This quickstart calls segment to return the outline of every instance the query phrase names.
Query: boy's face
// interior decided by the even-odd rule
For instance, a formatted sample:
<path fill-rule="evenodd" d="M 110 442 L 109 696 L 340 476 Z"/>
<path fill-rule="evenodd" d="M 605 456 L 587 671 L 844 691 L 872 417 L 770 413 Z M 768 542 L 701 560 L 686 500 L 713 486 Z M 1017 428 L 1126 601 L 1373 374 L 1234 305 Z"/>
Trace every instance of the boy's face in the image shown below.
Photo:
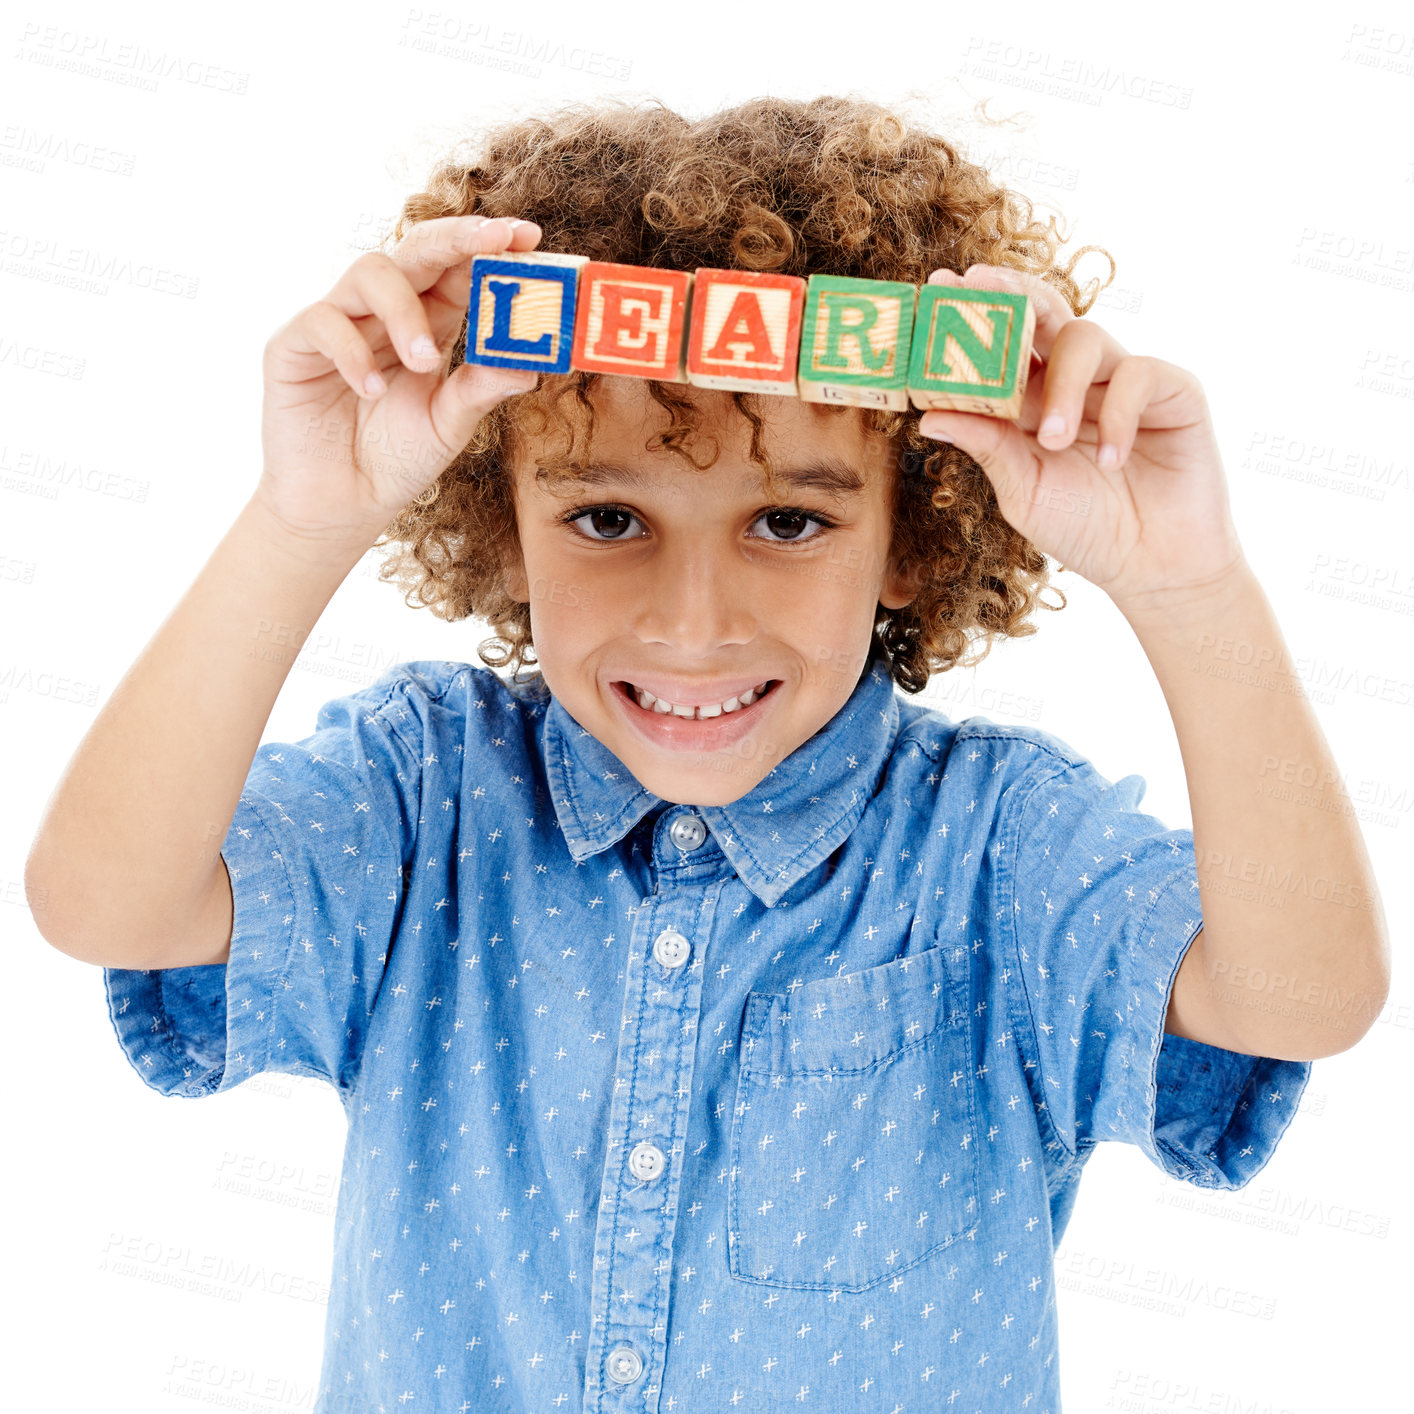
<path fill-rule="evenodd" d="M 785 486 L 775 504 L 762 495 L 760 470 L 749 458 L 750 426 L 726 393 L 686 388 L 699 411 L 699 433 L 689 449 L 698 463 L 710 458 L 714 438 L 720 454 L 708 470 L 695 471 L 670 452 L 644 447 L 670 420 L 638 379 L 600 378 L 592 394 L 596 417 L 592 457 L 602 479 L 553 492 L 534 479 L 538 452 L 552 443 L 520 433 L 513 466 L 520 551 L 509 551 L 506 582 L 513 597 L 528 604 L 536 656 L 546 683 L 570 716 L 616 755 L 648 791 L 673 804 L 723 805 L 736 801 L 831 719 L 852 693 L 866 660 L 878 606 L 902 608 L 914 595 L 888 562 L 897 464 L 886 442 L 865 430 L 860 419 L 786 397 L 761 398 L 764 448 L 781 478 L 822 464 L 856 473 L 862 488 L 850 496 L 807 486 Z M 756 702 L 698 720 L 639 706 L 637 688 L 683 708 L 718 704 L 768 680 L 774 684 Z M 815 513 L 836 524 L 829 530 L 801 512 Z"/>

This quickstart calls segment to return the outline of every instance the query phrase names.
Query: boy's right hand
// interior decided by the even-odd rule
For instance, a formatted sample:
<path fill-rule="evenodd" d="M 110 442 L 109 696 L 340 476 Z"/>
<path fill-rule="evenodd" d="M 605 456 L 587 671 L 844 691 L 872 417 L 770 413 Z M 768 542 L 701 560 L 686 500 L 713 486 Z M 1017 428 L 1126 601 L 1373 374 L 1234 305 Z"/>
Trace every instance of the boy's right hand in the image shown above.
<path fill-rule="evenodd" d="M 372 545 L 398 511 L 431 484 L 464 447 L 481 417 L 504 397 L 534 388 L 537 374 L 464 363 L 447 379 L 442 373 L 466 315 L 473 255 L 533 249 L 542 232 L 537 224 L 473 215 L 430 219 L 415 224 L 390 254 L 370 251 L 356 259 L 325 297 L 300 311 L 271 337 L 264 351 L 263 470 L 255 496 L 293 536 L 322 545 Z M 429 336 L 437 351 L 419 355 L 413 344 Z M 383 391 L 368 385 L 370 376 L 383 380 Z"/>

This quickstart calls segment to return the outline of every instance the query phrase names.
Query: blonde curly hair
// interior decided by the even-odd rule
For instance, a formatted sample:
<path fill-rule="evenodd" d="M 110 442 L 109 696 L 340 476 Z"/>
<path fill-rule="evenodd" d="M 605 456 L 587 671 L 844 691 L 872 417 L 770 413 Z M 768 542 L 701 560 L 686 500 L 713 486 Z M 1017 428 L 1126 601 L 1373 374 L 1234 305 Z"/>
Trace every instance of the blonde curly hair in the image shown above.
<path fill-rule="evenodd" d="M 1071 274 L 1081 255 L 1104 248 L 1083 246 L 1061 267 L 1056 219 L 1036 220 L 1031 200 L 996 183 L 953 144 L 869 100 L 826 96 L 807 101 L 762 97 L 692 121 L 653 101 L 641 104 L 615 99 L 570 104 L 545 115 L 509 121 L 482 134 L 471 154 L 443 156 L 423 190 L 407 197 L 390 239 L 399 241 L 414 222 L 466 213 L 529 218 L 542 227 L 541 249 L 662 269 L 731 268 L 803 276 L 820 273 L 923 284 L 934 269 L 993 264 L 1039 275 L 1082 316 L 1104 286 L 1092 280 L 1082 294 Z M 1032 635 L 1032 610 L 1063 608 L 1040 599 L 1050 577 L 1046 557 L 1002 517 L 987 476 L 967 453 L 919 434 L 916 413 L 840 407 L 886 440 L 899 456 L 890 554 L 920 588 L 910 604 L 894 610 L 878 606 L 870 658 L 880 651 L 898 688 L 916 695 L 935 672 L 982 661 L 996 638 Z M 401 546 L 380 566 L 379 579 L 399 583 L 407 602 L 449 621 L 479 615 L 496 631 L 477 651 L 491 668 L 535 663 L 528 605 L 509 596 L 498 548 L 517 543 L 511 451 L 530 425 L 564 431 L 566 452 L 547 461 L 549 480 L 574 479 L 576 432 L 595 429 L 590 391 L 601 374 L 542 375 L 535 389 L 498 404 L 435 484 L 398 513 L 376 544 Z M 657 442 L 699 471 L 708 468 L 691 457 L 696 409 L 680 384 L 648 379 L 649 394 L 671 417 Z M 761 394 L 729 395 L 751 430 L 750 453 L 770 497 L 779 492 L 762 440 Z M 464 326 L 451 365 L 464 360 Z"/>

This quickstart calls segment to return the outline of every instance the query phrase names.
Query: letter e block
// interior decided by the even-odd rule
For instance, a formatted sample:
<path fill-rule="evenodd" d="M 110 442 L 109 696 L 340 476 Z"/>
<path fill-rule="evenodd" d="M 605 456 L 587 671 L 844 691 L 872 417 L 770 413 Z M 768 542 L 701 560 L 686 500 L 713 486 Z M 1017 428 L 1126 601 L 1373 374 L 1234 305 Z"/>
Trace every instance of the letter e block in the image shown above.
<path fill-rule="evenodd" d="M 581 269 L 570 366 L 580 370 L 680 382 L 687 382 L 683 348 L 693 280 L 691 273 L 592 260 Z"/>
<path fill-rule="evenodd" d="M 476 256 L 472 260 L 465 359 L 468 363 L 549 373 L 562 373 L 570 371 L 578 276 L 588 257 L 537 251 Z"/>
<path fill-rule="evenodd" d="M 696 272 L 690 317 L 686 369 L 689 384 L 712 389 L 797 396 L 797 365 L 806 282 L 802 278 L 768 273 L 699 268 Z"/>
<path fill-rule="evenodd" d="M 921 409 L 955 410 L 1013 419 L 1020 413 L 1029 371 L 1035 319 L 1033 303 L 1023 294 L 945 285 L 925 285 L 920 289 L 907 386 L 913 405 Z"/>
<path fill-rule="evenodd" d="M 910 404 L 906 385 L 918 287 L 911 284 L 816 274 L 809 277 L 805 307 L 798 374 L 802 401 L 907 410 Z"/>

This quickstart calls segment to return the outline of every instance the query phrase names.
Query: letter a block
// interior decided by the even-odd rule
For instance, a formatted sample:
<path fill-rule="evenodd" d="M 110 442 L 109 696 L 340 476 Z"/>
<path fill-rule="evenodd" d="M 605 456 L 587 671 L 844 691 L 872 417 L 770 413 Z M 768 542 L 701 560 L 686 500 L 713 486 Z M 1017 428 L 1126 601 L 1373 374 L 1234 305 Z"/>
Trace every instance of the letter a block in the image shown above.
<path fill-rule="evenodd" d="M 909 403 L 906 385 L 917 292 L 913 284 L 815 274 L 809 276 L 799 362 L 800 398 L 807 402 L 908 410 Z"/>
<path fill-rule="evenodd" d="M 579 370 L 681 382 L 688 381 L 682 351 L 693 278 L 690 273 L 591 260 L 580 272 L 571 366 Z"/>
<path fill-rule="evenodd" d="M 907 388 L 914 406 L 921 409 L 955 410 L 1014 419 L 1020 411 L 1027 385 L 1035 320 L 1033 303 L 1023 294 L 940 285 L 924 285 L 920 291 Z"/>
<path fill-rule="evenodd" d="M 562 373 L 570 371 L 578 276 L 589 257 L 538 251 L 475 256 L 472 261 L 465 360 L 469 363 L 549 373 Z"/>
<path fill-rule="evenodd" d="M 700 268 L 696 271 L 690 319 L 686 367 L 688 383 L 711 389 L 797 396 L 797 365 L 806 282 L 798 277 L 764 273 Z"/>

